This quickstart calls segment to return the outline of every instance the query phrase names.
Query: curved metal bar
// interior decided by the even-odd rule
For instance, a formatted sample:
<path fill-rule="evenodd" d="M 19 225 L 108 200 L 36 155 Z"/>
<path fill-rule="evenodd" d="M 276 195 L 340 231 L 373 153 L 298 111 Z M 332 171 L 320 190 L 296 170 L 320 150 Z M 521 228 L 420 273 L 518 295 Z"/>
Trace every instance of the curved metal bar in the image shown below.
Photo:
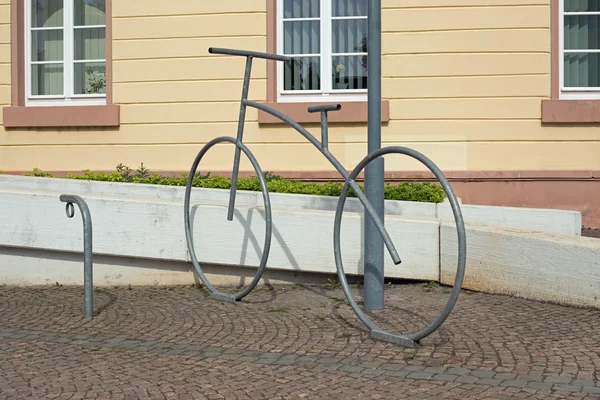
<path fill-rule="evenodd" d="M 466 260 L 466 236 L 462 214 L 456 197 L 449 183 L 439 168 L 426 156 L 414 150 L 398 146 L 390 146 L 374 151 L 369 154 L 358 164 L 350 175 L 350 183 L 372 161 L 381 156 L 392 153 L 400 153 L 411 157 L 419 161 L 432 171 L 441 184 L 450 202 L 454 215 L 458 237 L 458 260 L 454 286 L 452 290 L 447 303 L 439 316 L 424 329 L 418 332 L 406 335 L 397 335 L 388 333 L 381 330 L 367 317 L 354 300 L 346 280 L 341 254 L 340 234 L 342 214 L 350 186 L 348 182 L 345 184 L 339 199 L 334 222 L 334 254 L 338 276 L 347 299 L 358 318 L 371 330 L 372 335 L 380 339 L 411 346 L 423 338 L 431 334 L 440 327 L 450 314 L 455 305 L 461 290 L 464 276 Z"/>
<path fill-rule="evenodd" d="M 206 144 L 197 155 L 191 168 L 186 187 L 184 203 L 184 218 L 186 239 L 188 248 L 192 262 L 196 271 L 204 285 L 209 289 L 212 297 L 227 301 L 239 301 L 253 290 L 253 288 L 257 285 L 263 274 L 268 260 L 270 250 L 272 233 L 272 220 L 270 199 L 264 175 L 256 159 L 249 149 L 241 142 L 232 137 L 226 137 L 224 136 L 215 138 Z M 251 283 L 239 292 L 232 294 L 223 293 L 216 289 L 207 279 L 198 261 L 194 247 L 189 214 L 191 192 L 194 176 L 197 168 L 201 160 L 211 147 L 223 142 L 234 143 L 237 148 L 244 152 L 253 166 L 261 185 L 265 209 L 265 217 L 266 223 L 265 240 L 263 253 L 259 267 Z"/>
<path fill-rule="evenodd" d="M 242 100 L 248 106 L 253 107 L 268 113 L 283 121 L 292 127 L 303 136 L 318 149 L 337 170 L 351 187 L 369 214 L 383 239 L 383 240 L 394 263 L 397 265 L 401 263 L 399 255 L 383 223 L 375 211 L 373 207 L 362 191 L 348 173 L 337 159 L 331 155 L 329 151 L 323 147 L 319 141 L 303 127 L 286 115 L 263 104 L 248 100 Z"/>
<path fill-rule="evenodd" d="M 73 218 L 74 214 L 74 208 L 73 203 L 77 204 L 82 215 L 84 235 L 84 314 L 86 319 L 93 319 L 93 260 L 92 237 L 92 222 L 90 212 L 86 202 L 80 196 L 64 194 L 60 196 L 60 201 L 66 203 L 66 213 L 68 218 Z"/>

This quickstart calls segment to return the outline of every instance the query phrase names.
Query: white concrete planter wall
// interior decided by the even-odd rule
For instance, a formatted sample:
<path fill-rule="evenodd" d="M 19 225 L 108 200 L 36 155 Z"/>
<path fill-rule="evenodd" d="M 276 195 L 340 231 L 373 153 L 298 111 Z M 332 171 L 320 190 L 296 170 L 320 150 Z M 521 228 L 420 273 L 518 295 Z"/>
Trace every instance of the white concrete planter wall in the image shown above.
<path fill-rule="evenodd" d="M 183 226 L 183 187 L 98 182 L 0 175 L 0 284 L 82 283 L 82 222 L 78 210 L 74 219 L 67 219 L 60 194 L 82 195 L 90 209 L 94 227 L 95 285 L 134 284 L 175 284 L 194 282 Z M 468 258 L 465 288 L 582 305 L 600 306 L 596 297 L 600 291 L 600 241 L 581 237 L 581 214 L 571 211 L 462 205 L 468 236 Z M 262 254 L 265 232 L 262 193 L 238 191 L 234 222 L 226 221 L 227 190 L 195 189 L 192 197 L 195 247 L 200 260 L 218 283 L 228 276 L 235 281 L 240 276 L 251 276 L 259 261 Z M 452 285 L 456 267 L 456 232 L 449 203 L 433 204 L 395 201 L 386 201 L 386 226 L 404 262 L 395 267 L 386 252 L 386 277 L 441 281 Z M 267 271 L 335 273 L 333 253 L 333 220 L 338 198 L 271 193 L 273 217 L 273 236 Z M 342 225 L 342 243 L 346 273 L 362 275 L 363 211 L 358 199 L 348 199 Z"/>
<path fill-rule="evenodd" d="M 82 196 L 88 204 L 93 221 L 94 253 L 108 256 L 189 262 L 183 222 L 183 195 L 186 188 L 25 177 L 0 176 L 0 246 L 64 252 L 82 252 L 82 219 L 67 219 L 64 210 L 65 204 L 59 201 L 60 194 L 73 194 Z M 226 221 L 226 205 L 229 193 L 225 190 L 196 189 L 192 198 L 194 241 L 200 263 L 256 267 L 262 255 L 265 230 L 262 194 L 240 191 L 237 200 L 234 221 Z M 336 203 L 318 196 L 298 196 L 272 194 L 273 232 L 268 268 L 293 271 L 334 273 L 333 234 L 334 208 Z M 388 202 L 388 207 L 396 211 L 386 218 L 387 228 L 403 260 L 402 265 L 394 266 L 390 258 L 386 258 L 386 276 L 420 279 L 439 279 L 439 222 L 434 218 L 436 205 L 405 202 Z M 363 214 L 351 210 L 357 203 L 351 201 L 344 216 L 342 227 L 342 247 L 346 272 L 350 274 L 362 274 L 362 234 Z M 414 219 L 415 215 L 423 215 L 431 219 Z"/>
<path fill-rule="evenodd" d="M 490 293 L 505 294 L 538 300 L 581 306 L 600 307 L 600 240 L 591 238 L 495 228 L 476 226 L 468 226 L 467 231 L 468 250 L 464 288 Z M 441 271 L 441 282 L 453 286 L 456 269 L 457 252 L 456 248 L 457 242 L 456 229 L 454 223 L 442 223 L 440 231 Z"/>

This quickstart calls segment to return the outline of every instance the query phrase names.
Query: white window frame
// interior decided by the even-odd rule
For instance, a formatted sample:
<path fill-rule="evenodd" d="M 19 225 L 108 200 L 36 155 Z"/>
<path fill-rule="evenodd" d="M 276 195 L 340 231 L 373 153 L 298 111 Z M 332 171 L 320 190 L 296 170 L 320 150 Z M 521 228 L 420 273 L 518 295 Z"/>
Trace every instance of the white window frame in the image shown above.
<path fill-rule="evenodd" d="M 362 19 L 365 17 L 332 17 L 332 0 L 320 0 L 320 47 L 321 53 L 316 55 L 320 56 L 321 61 L 320 64 L 321 90 L 306 90 L 284 91 L 284 62 L 277 62 L 277 101 L 282 103 L 289 102 L 347 102 L 354 101 L 358 102 L 367 101 L 368 97 L 368 89 L 332 89 L 332 66 L 330 61 L 332 56 L 332 21 L 335 19 Z M 277 0 L 276 10 L 277 10 L 276 40 L 277 44 L 276 48 L 278 54 L 285 54 L 283 44 L 284 20 L 283 16 L 284 4 L 284 0 Z M 285 19 L 288 21 L 316 20 L 316 18 L 296 18 L 294 19 Z M 351 53 L 351 55 L 359 55 L 362 53 Z M 346 55 L 340 53 L 335 55 Z M 309 55 L 302 55 L 303 58 Z"/>
<path fill-rule="evenodd" d="M 74 27 L 74 0 L 63 0 L 63 66 L 63 95 L 32 95 L 31 75 L 32 19 L 32 0 L 25 0 L 25 11 L 24 36 L 25 44 L 24 48 L 25 82 L 25 106 L 75 106 L 106 105 L 106 94 L 74 94 L 74 67 L 75 63 L 74 56 L 74 31 L 80 27 Z M 106 28 L 106 20 L 104 25 L 86 25 L 85 28 Z M 85 63 L 103 62 L 107 63 L 106 59 L 84 60 Z M 51 28 L 32 28 L 38 30 L 49 29 L 54 29 L 59 27 Z"/>
<path fill-rule="evenodd" d="M 565 0 L 559 0 L 559 73 L 559 99 L 600 99 L 600 87 L 565 87 L 565 77 L 564 58 L 566 53 L 575 53 L 584 51 L 588 53 L 600 53 L 600 50 L 586 49 L 570 50 L 566 50 L 564 44 L 564 28 L 565 16 L 572 15 L 600 15 L 600 12 L 565 12 Z"/>

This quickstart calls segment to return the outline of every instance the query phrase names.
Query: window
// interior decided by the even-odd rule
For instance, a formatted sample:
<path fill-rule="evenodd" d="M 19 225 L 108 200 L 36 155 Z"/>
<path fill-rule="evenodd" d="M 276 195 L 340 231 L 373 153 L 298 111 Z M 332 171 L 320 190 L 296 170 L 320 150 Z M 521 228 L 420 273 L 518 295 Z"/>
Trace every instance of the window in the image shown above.
<path fill-rule="evenodd" d="M 559 63 L 560 71 L 560 98 L 569 99 L 600 99 L 600 2 L 596 0 L 560 0 L 560 20 L 559 25 L 561 29 L 559 33 L 561 54 Z"/>
<path fill-rule="evenodd" d="M 112 101 L 112 0 L 11 0 L 11 105 L 3 108 L 3 124 L 5 128 L 94 127 L 120 127 L 120 106 Z"/>
<path fill-rule="evenodd" d="M 106 10 L 105 0 L 26 0 L 25 21 L 25 74 L 26 106 L 60 105 L 91 105 L 106 104 Z"/>
<path fill-rule="evenodd" d="M 367 101 L 367 0 L 277 0 L 277 53 L 296 57 L 292 63 L 278 63 L 277 100 L 283 102 L 337 101 Z"/>

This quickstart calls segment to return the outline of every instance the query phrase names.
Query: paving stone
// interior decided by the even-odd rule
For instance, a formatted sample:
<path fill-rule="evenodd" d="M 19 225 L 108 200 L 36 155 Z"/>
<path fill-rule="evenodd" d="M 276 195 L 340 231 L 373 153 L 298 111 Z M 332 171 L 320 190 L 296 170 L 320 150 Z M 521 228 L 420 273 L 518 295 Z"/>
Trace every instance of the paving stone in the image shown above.
<path fill-rule="evenodd" d="M 476 371 L 472 371 L 470 375 L 480 378 L 491 378 L 495 376 L 497 372 L 485 370 L 474 370 Z"/>
<path fill-rule="evenodd" d="M 517 387 L 522 388 L 526 386 L 528 382 L 524 380 L 507 380 L 500 383 L 500 386 L 513 387 Z"/>
<path fill-rule="evenodd" d="M 522 374 L 518 374 L 517 379 L 519 380 L 523 380 L 528 382 L 532 381 L 541 382 L 543 381 L 543 376 L 539 376 Z"/>
<path fill-rule="evenodd" d="M 494 377 L 495 379 L 504 380 L 511 380 L 517 377 L 517 374 L 513 373 L 497 373 Z"/>
<path fill-rule="evenodd" d="M 429 374 L 423 373 L 413 372 L 406 376 L 406 377 L 410 379 L 427 380 L 431 379 L 433 376 L 433 374 Z"/>
<path fill-rule="evenodd" d="M 480 378 L 477 382 L 478 384 L 492 386 L 498 386 L 503 382 L 501 379 L 489 378 Z"/>
<path fill-rule="evenodd" d="M 461 383 L 472 384 L 478 382 L 480 378 L 478 378 L 474 376 L 466 375 L 462 375 L 464 376 L 457 376 L 455 382 Z"/>
<path fill-rule="evenodd" d="M 471 372 L 471 370 L 463 368 L 449 368 L 447 371 L 448 374 L 457 375 L 469 375 Z"/>
<path fill-rule="evenodd" d="M 276 359 L 282 357 L 281 354 L 273 353 L 263 353 L 258 357 L 263 358 L 269 358 Z"/>
<path fill-rule="evenodd" d="M 343 366 L 340 364 L 317 364 L 317 368 L 320 370 L 328 371 L 332 371 L 340 369 Z"/>
<path fill-rule="evenodd" d="M 447 372 L 450 373 L 447 368 L 443 367 L 428 367 L 422 370 L 423 373 L 439 374 L 443 374 Z M 458 374 L 453 374 L 456 375 L 460 375 Z"/>
<path fill-rule="evenodd" d="M 414 365 L 408 365 L 403 368 L 406 371 L 415 372 L 419 372 L 423 371 L 426 367 Z"/>
<path fill-rule="evenodd" d="M 377 367 L 377 369 L 379 369 L 393 371 L 397 370 L 401 370 L 405 367 L 407 367 L 405 365 L 397 364 L 382 364 Z"/>
<path fill-rule="evenodd" d="M 585 386 L 582 388 L 582 392 L 586 394 L 600 394 L 600 388 L 595 386 Z"/>
<path fill-rule="evenodd" d="M 387 371 L 382 370 L 370 369 L 363 369 L 365 370 L 361 371 L 361 374 L 366 375 L 381 375 L 385 373 Z"/>
<path fill-rule="evenodd" d="M 577 386 L 593 386 L 595 385 L 595 381 L 591 379 L 578 379 L 570 382 L 570 385 Z"/>
<path fill-rule="evenodd" d="M 571 382 L 572 380 L 572 378 L 563 376 L 547 376 L 544 380 L 543 382 L 552 383 L 556 383 L 567 384 Z"/>
<path fill-rule="evenodd" d="M 334 364 L 339 363 L 339 360 L 334 358 L 320 358 L 314 361 L 323 364 Z"/>
<path fill-rule="evenodd" d="M 569 385 L 559 385 L 555 384 L 552 388 L 556 391 L 565 392 L 578 392 L 582 391 L 582 387 Z"/>
<path fill-rule="evenodd" d="M 394 377 L 399 377 L 403 378 L 407 376 L 407 375 L 411 373 L 408 371 L 398 370 L 400 371 L 391 371 L 387 370 L 386 372 L 385 370 L 383 375 Z"/>
<path fill-rule="evenodd" d="M 341 365 L 340 371 L 347 372 L 355 373 L 359 373 L 363 371 L 365 369 L 360 367 L 348 365 L 343 365 L 342 367 Z"/>
<path fill-rule="evenodd" d="M 552 383 L 546 383 L 540 382 L 534 381 L 536 382 L 528 382 L 526 386 L 528 388 L 535 389 L 548 390 L 552 389 L 552 388 L 554 384 Z"/>
<path fill-rule="evenodd" d="M 446 381 L 450 382 L 454 381 L 459 377 L 458 375 L 440 374 L 438 375 L 434 375 L 433 378 L 435 380 Z"/>

